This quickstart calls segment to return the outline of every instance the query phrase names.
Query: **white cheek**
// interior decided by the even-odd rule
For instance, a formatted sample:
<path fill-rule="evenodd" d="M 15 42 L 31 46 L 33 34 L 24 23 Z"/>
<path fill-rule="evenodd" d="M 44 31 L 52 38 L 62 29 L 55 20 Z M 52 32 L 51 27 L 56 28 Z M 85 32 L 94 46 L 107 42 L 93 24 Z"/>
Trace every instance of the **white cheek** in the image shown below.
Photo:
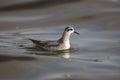
<path fill-rule="evenodd" d="M 72 34 L 74 31 L 71 31 Z"/>

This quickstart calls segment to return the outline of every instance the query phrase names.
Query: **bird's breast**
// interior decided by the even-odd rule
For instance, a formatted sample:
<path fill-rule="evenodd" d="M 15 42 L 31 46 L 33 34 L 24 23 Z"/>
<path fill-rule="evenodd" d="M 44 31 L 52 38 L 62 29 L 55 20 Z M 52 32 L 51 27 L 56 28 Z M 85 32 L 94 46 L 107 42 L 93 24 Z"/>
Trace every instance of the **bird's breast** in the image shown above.
<path fill-rule="evenodd" d="M 58 47 L 59 50 L 69 49 L 70 47 L 70 43 L 68 42 L 64 42 L 66 43 L 61 43 Z"/>

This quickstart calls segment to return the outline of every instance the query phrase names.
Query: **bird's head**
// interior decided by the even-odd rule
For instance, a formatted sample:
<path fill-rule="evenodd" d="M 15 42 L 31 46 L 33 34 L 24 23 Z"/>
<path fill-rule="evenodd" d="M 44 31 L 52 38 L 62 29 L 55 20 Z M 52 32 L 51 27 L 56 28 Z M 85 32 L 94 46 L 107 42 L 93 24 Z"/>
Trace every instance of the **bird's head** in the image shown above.
<path fill-rule="evenodd" d="M 65 32 L 68 34 L 77 33 L 75 34 L 81 35 L 79 33 L 75 31 L 73 27 L 69 26 L 68 25 L 65 29 Z"/>

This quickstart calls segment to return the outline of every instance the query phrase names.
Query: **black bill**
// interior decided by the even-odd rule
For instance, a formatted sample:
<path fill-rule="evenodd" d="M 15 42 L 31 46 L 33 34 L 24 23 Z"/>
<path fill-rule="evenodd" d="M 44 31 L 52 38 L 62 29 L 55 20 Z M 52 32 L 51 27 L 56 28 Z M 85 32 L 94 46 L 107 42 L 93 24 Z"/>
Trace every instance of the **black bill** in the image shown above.
<path fill-rule="evenodd" d="M 73 32 L 79 35 L 81 34 L 75 31 Z"/>

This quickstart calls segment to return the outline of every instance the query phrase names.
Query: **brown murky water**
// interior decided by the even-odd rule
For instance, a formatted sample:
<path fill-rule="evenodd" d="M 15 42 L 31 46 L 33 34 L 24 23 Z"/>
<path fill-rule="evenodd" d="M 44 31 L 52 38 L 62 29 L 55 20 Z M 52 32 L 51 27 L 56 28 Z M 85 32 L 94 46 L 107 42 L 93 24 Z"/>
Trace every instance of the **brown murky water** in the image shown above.
<path fill-rule="evenodd" d="M 55 0 L 26 0 L 1 0 L 0 3 L 0 80 L 120 80 L 120 0 L 59 0 L 61 1 Z M 55 40 L 60 38 L 64 28 L 68 25 L 72 25 L 81 35 L 79 36 L 72 33 L 71 40 L 71 50 L 66 52 L 52 52 L 39 50 L 33 47 L 32 48 L 33 44 L 26 38 L 31 38 L 41 40 Z"/>

